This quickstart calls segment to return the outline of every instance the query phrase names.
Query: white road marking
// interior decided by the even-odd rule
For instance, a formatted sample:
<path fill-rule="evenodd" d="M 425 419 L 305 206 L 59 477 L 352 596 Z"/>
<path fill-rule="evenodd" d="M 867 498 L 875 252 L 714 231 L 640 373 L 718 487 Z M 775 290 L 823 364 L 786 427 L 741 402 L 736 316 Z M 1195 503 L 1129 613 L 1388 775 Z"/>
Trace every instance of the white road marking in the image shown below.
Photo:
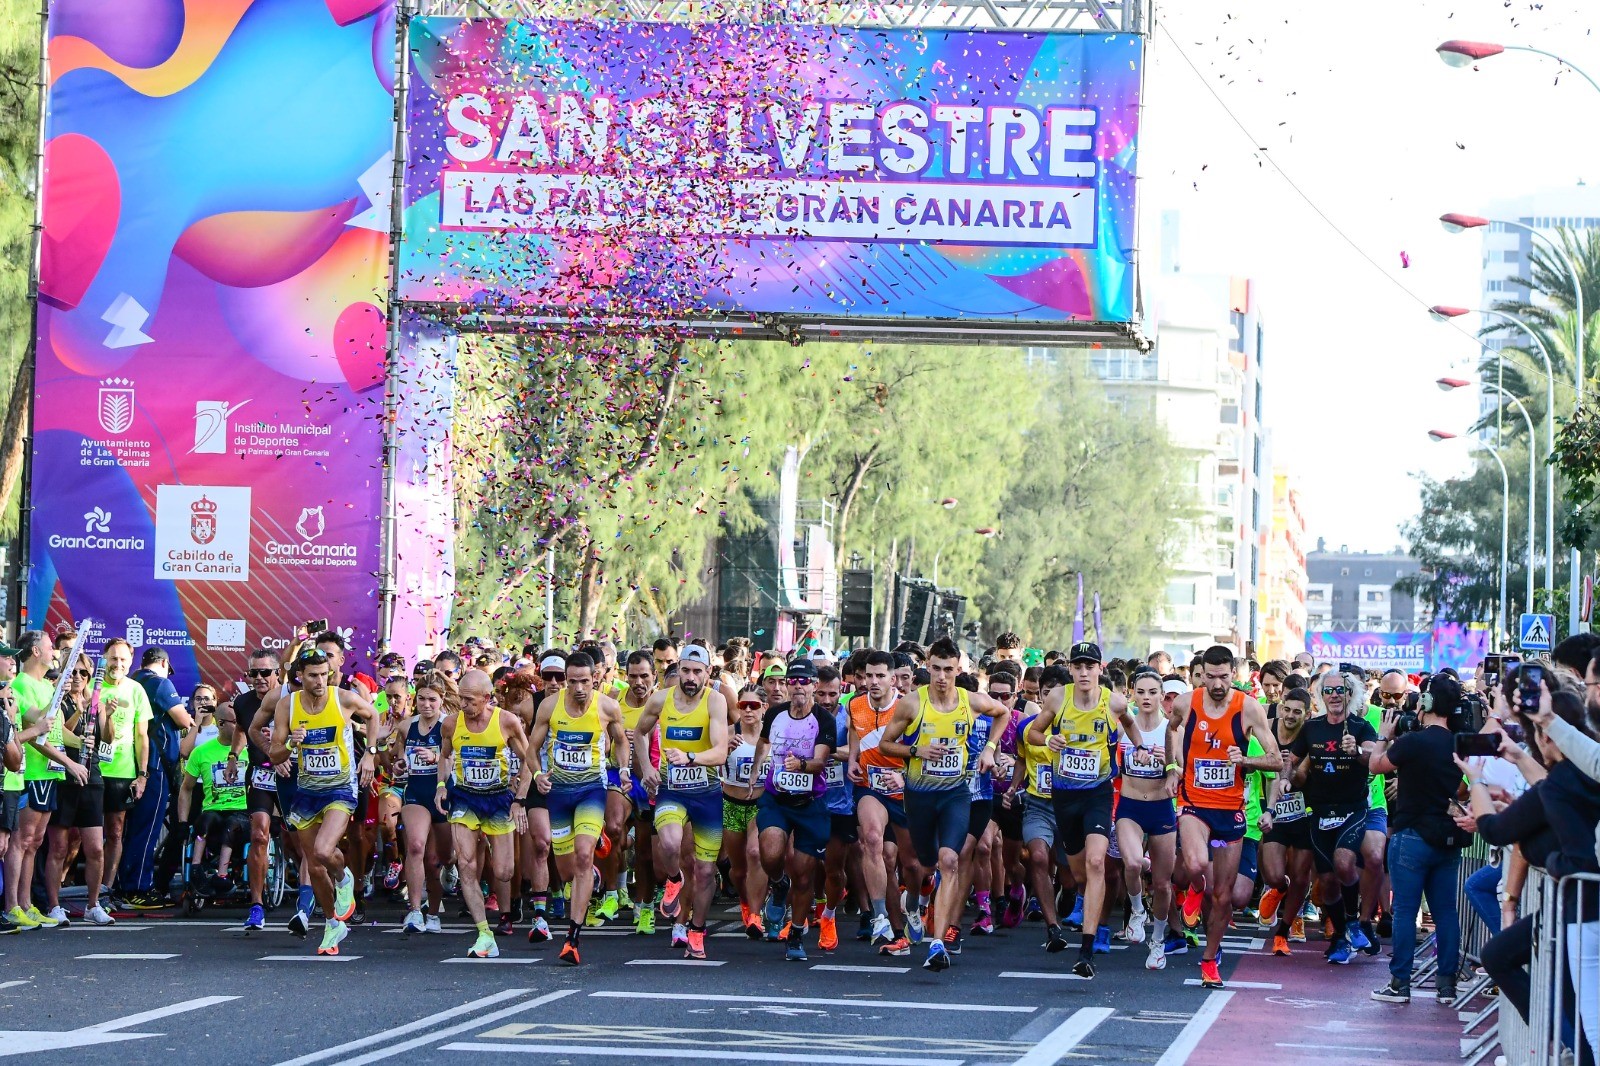
<path fill-rule="evenodd" d="M 0 982 L 0 990 L 3 990 L 22 986 L 31 983 L 31 979 L 20 979 Z"/>
<path fill-rule="evenodd" d="M 124 1029 L 174 1015 L 193 1011 L 206 1007 L 236 1000 L 238 996 L 206 996 L 173 1004 L 166 1007 L 152 1009 L 86 1027 L 77 1031 L 104 1033 Z"/>
<path fill-rule="evenodd" d="M 998 974 L 999 978 L 1016 979 L 1028 979 L 1078 981 L 1090 980 L 1068 972 L 1003 971 Z"/>
<path fill-rule="evenodd" d="M 1212 991 L 1200 1008 L 1153 1066 L 1183 1066 L 1235 993 L 1229 991 Z"/>
<path fill-rule="evenodd" d="M 962 1066 L 963 1059 L 920 1057 L 851 1056 L 838 1054 L 760 1053 L 743 1050 L 664 1048 L 643 1045 L 625 1046 L 589 1046 L 567 1043 L 529 1046 L 506 1043 L 459 1042 L 444 1045 L 438 1050 L 476 1052 L 494 1054 L 511 1053 L 568 1056 L 603 1056 L 635 1061 L 650 1061 L 664 1059 L 680 1059 L 810 1064 L 852 1066 Z"/>
<path fill-rule="evenodd" d="M 161 1035 L 152 1033 L 130 1033 L 119 1031 L 150 1021 L 237 999 L 233 996 L 210 996 L 180 1002 L 167 1007 L 145 1011 L 70 1031 L 0 1031 L 0 1057 L 37 1052 L 55 1051 L 150 1038 Z"/>
<path fill-rule="evenodd" d="M 125 924 L 121 923 L 102 926 L 80 921 L 66 927 L 67 931 L 75 930 L 92 932 L 111 931 L 144 931 L 155 927 L 148 924 Z"/>
<path fill-rule="evenodd" d="M 1278 983 L 1274 983 L 1239 981 L 1231 979 L 1225 982 L 1228 987 L 1234 989 L 1281 990 L 1283 986 Z M 1202 983 L 1201 979 L 1191 978 L 1185 980 L 1184 985 L 1190 987 L 1200 987 Z"/>
<path fill-rule="evenodd" d="M 117 960 L 140 961 L 157 961 L 168 960 L 180 957 L 178 953 L 94 953 L 76 956 L 76 960 Z"/>
<path fill-rule="evenodd" d="M 283 1062 L 277 1066 L 303 1066 L 333 1058 L 337 1058 L 349 1052 L 385 1042 L 440 1023 L 464 1014 L 468 1014 L 507 1000 L 530 994 L 533 989 L 518 988 L 507 990 L 414 1020 L 401 1026 Z"/>
<path fill-rule="evenodd" d="M 839 1006 L 885 1008 L 977 1013 L 1011 1013 L 1030 1014 L 1037 1012 L 1037 1007 L 962 1003 L 944 1003 L 880 1000 L 866 996 L 853 999 L 721 995 L 690 992 L 598 991 L 589 994 L 591 998 L 608 998 L 730 1003 L 751 1004 L 785 1004 L 805 1006 Z"/>
<path fill-rule="evenodd" d="M 482 959 L 463 957 L 451 957 L 440 961 L 445 964 L 468 964 L 472 965 L 497 964 L 533 964 L 547 961 L 543 958 L 502 957 Z"/>
<path fill-rule="evenodd" d="M 634 959 L 629 961 L 624 965 L 635 966 L 679 966 L 702 967 L 719 967 L 726 964 L 726 960 L 669 959 Z"/>
<path fill-rule="evenodd" d="M 862 973 L 891 973 L 904 974 L 910 972 L 910 967 L 876 966 L 870 965 L 823 964 L 817 964 L 810 967 L 811 971 Z"/>
<path fill-rule="evenodd" d="M 334 956 L 314 955 L 310 956 L 300 955 L 269 955 L 258 958 L 258 961 L 287 962 L 338 963 L 344 963 L 358 960 L 364 957 L 357 955 L 340 955 Z"/>
<path fill-rule="evenodd" d="M 1032 1048 L 1014 1061 L 1013 1066 L 1053 1066 L 1073 1050 L 1101 1023 L 1114 1014 L 1113 1008 L 1103 1007 L 1081 1008 L 1041 1040 Z"/>
<path fill-rule="evenodd" d="M 1342 1045 L 1307 1043 L 1278 1043 L 1274 1046 L 1282 1048 L 1344 1052 L 1385 1053 L 1389 1052 L 1388 1047 Z"/>

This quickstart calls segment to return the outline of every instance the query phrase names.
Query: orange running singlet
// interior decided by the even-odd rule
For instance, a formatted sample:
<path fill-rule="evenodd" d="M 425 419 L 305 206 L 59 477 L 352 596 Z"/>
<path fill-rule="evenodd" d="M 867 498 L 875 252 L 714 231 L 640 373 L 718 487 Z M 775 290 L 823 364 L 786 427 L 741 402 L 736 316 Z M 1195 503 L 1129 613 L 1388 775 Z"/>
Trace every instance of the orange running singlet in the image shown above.
<path fill-rule="evenodd" d="M 1242 810 L 1245 802 L 1246 778 L 1228 758 L 1228 748 L 1232 746 L 1245 750 L 1247 742 L 1242 716 L 1245 695 L 1234 690 L 1222 718 L 1212 718 L 1205 713 L 1205 691 L 1197 688 L 1192 695 L 1190 712 L 1183 726 L 1183 756 L 1179 794 L 1181 802 L 1193 808 L 1234 811 Z"/>

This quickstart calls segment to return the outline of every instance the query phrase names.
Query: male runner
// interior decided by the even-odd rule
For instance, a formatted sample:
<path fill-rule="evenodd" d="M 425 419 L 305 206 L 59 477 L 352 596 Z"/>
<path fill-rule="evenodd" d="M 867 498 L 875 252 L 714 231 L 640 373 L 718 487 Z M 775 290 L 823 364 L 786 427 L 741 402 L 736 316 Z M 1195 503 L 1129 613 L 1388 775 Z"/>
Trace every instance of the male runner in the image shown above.
<path fill-rule="evenodd" d="M 630 851 L 626 845 L 630 826 L 633 832 L 633 887 L 629 900 L 634 916 L 635 931 L 643 936 L 655 933 L 654 872 L 651 850 L 652 820 L 651 800 L 634 774 L 630 773 L 625 787 L 619 769 L 607 767 L 607 792 L 606 835 L 613 841 L 609 852 L 600 862 L 604 883 L 608 887 L 597 913 L 606 920 L 615 917 L 623 894 L 629 892 L 627 860 Z M 657 686 L 651 653 L 640 650 L 632 652 L 625 661 L 625 683 L 617 699 L 623 718 L 623 727 L 631 743 L 639 715 Z M 658 735 L 652 735 L 649 759 L 658 768 L 660 759 Z"/>
<path fill-rule="evenodd" d="M 355 880 L 339 845 L 373 775 L 379 718 L 369 703 L 356 693 L 332 687 L 332 664 L 327 654 L 313 648 L 301 652 L 296 658 L 302 688 L 276 702 L 268 755 L 280 776 L 286 776 L 292 758 L 297 760 L 294 794 L 286 820 L 299 839 L 303 870 L 308 868 L 313 893 L 326 918 L 324 937 L 318 955 L 338 955 L 338 944 L 349 934 L 346 922 L 356 911 Z M 355 758 L 354 721 L 362 721 L 367 750 L 358 762 Z"/>
<path fill-rule="evenodd" d="M 558 957 L 572 966 L 580 963 L 580 934 L 587 915 L 595 881 L 594 858 L 597 843 L 603 833 L 607 806 L 606 773 L 608 760 L 617 770 L 622 788 L 631 785 L 629 745 L 619 704 L 595 688 L 594 661 L 580 650 L 566 660 L 564 690 L 540 703 L 529 739 L 530 750 L 543 751 L 549 740 L 549 766 L 534 772 L 534 786 L 546 795 L 551 826 L 552 844 L 559 875 L 572 888 L 568 911 L 569 930 Z"/>
<path fill-rule="evenodd" d="M 1233 687 L 1234 657 L 1229 648 L 1214 644 L 1199 656 L 1201 684 L 1171 722 L 1181 742 L 1174 761 L 1168 764 L 1167 792 L 1179 800 L 1180 851 L 1188 884 L 1197 890 L 1206 883 L 1208 868 L 1211 906 L 1206 918 L 1207 938 L 1200 965 L 1202 985 L 1209 988 L 1223 987 L 1216 959 L 1232 914 L 1233 896 L 1245 832 L 1245 771 L 1254 770 L 1276 771 L 1282 760 L 1260 703 Z M 1263 754 L 1252 759 L 1246 753 L 1251 736 L 1260 744 Z"/>
<path fill-rule="evenodd" d="M 1346 966 L 1355 950 L 1365 950 L 1369 943 L 1358 924 L 1351 928 L 1350 919 L 1359 915 L 1350 908 L 1346 891 L 1360 884 L 1357 860 L 1366 830 L 1369 805 L 1369 756 L 1377 744 L 1377 732 L 1362 715 L 1367 706 L 1365 683 L 1355 669 L 1327 671 L 1312 684 L 1311 695 L 1326 713 L 1306 720 L 1290 749 L 1296 760 L 1292 784 L 1302 788 L 1312 819 L 1310 838 L 1324 916 L 1331 920 L 1334 934 L 1327 951 L 1328 962 Z"/>
<path fill-rule="evenodd" d="M 830 829 L 825 855 L 821 894 L 823 902 L 819 919 L 819 948 L 832 952 L 837 946 L 836 909 L 843 901 L 849 884 L 853 881 L 858 889 L 858 899 L 865 899 L 860 893 L 860 861 L 853 789 L 847 777 L 849 754 L 850 719 L 848 711 L 841 703 L 842 679 L 840 670 L 825 666 L 818 669 L 815 690 L 815 706 L 834 726 L 831 754 L 827 764 L 824 803 L 829 815 Z"/>
<path fill-rule="evenodd" d="M 1262 929 L 1273 929 L 1272 954 L 1288 957 L 1290 940 L 1304 941 L 1303 922 L 1298 913 L 1310 889 L 1313 872 L 1310 830 L 1312 820 L 1303 792 L 1290 788 L 1294 759 L 1291 748 L 1307 718 L 1312 696 L 1304 689 L 1292 689 L 1281 696 L 1274 727 L 1283 761 L 1282 771 L 1275 773 L 1267 807 L 1272 811 L 1272 825 L 1263 837 L 1260 852 L 1262 883 L 1266 886 L 1260 901 L 1258 915 Z"/>
<path fill-rule="evenodd" d="M 1054 755 L 1052 800 L 1058 845 L 1068 857 L 1069 868 L 1083 896 L 1080 956 L 1072 971 L 1081 978 L 1092 978 L 1094 944 L 1104 910 L 1106 860 L 1113 831 L 1114 771 L 1111 749 L 1113 732 L 1119 725 L 1128 734 L 1137 730 L 1126 699 L 1100 684 L 1103 658 L 1097 644 L 1085 641 L 1073 644 L 1068 653 L 1068 668 L 1073 684 L 1054 691 L 1042 701 L 1043 712 L 1030 724 L 1027 742 L 1047 746 Z"/>
<path fill-rule="evenodd" d="M 103 652 L 101 676 L 96 681 L 96 691 L 104 712 L 111 716 L 114 736 L 109 759 L 102 764 L 105 811 L 105 855 L 102 880 L 109 885 L 120 867 L 128 813 L 142 795 L 148 780 L 148 761 L 151 753 L 150 734 L 153 712 L 144 688 L 129 676 L 132 662 L 132 646 L 121 637 L 107 641 Z"/>
<path fill-rule="evenodd" d="M 773 884 L 788 872 L 790 912 L 785 958 L 789 961 L 807 961 L 801 937 L 812 905 L 815 862 L 825 854 L 832 824 L 823 798 L 827 785 L 827 767 L 836 742 L 837 721 L 814 706 L 817 671 L 810 660 L 801 658 L 788 664 L 786 680 L 790 700 L 767 709 L 754 756 L 754 766 L 766 766 L 757 814 L 760 862 Z"/>
<path fill-rule="evenodd" d="M 928 648 L 929 685 L 899 699 L 878 745 L 883 754 L 907 758 L 905 802 L 907 825 L 919 865 L 926 868 L 936 867 L 942 890 L 937 893 L 934 907 L 935 929 L 923 967 L 937 972 L 949 967 L 950 959 L 944 939 L 947 931 L 958 923 L 965 900 L 958 891 L 958 858 L 964 845 L 971 817 L 970 772 L 988 773 L 994 764 L 995 751 L 1011 710 L 984 693 L 971 693 L 955 685 L 961 662 L 961 650 L 948 638 L 939 639 Z M 975 714 L 999 720 L 974 767 L 970 762 L 967 740 Z"/>
<path fill-rule="evenodd" d="M 718 880 L 715 865 L 721 851 L 722 807 L 720 782 L 712 771 L 727 758 L 729 714 L 723 695 L 709 688 L 710 658 L 704 649 L 691 645 L 683 647 L 678 659 L 675 684 L 652 695 L 638 717 L 633 742 L 633 758 L 646 791 L 655 798 L 656 872 L 664 878 L 661 911 L 664 917 L 676 919 L 683 909 L 679 900 L 684 886 L 682 859 L 685 825 L 692 830 L 694 883 L 685 934 L 687 958 L 705 959 L 706 924 Z M 659 721 L 661 728 L 661 770 L 649 763 L 651 736 Z"/>
<path fill-rule="evenodd" d="M 229 883 L 227 863 L 220 860 L 223 853 L 239 854 L 249 833 L 250 817 L 247 811 L 247 783 L 242 775 L 230 774 L 228 766 L 229 749 L 235 737 L 236 719 L 232 706 L 222 706 L 215 714 L 218 736 L 197 744 L 183 764 L 183 776 L 178 795 L 178 824 L 193 826 L 193 842 L 190 863 L 189 889 L 202 896 L 225 893 Z M 203 880 L 202 872 L 208 851 L 216 859 L 215 880 L 209 883 Z M 201 792 L 201 814 L 190 823 L 194 788 L 198 782 Z"/>
<path fill-rule="evenodd" d="M 891 886 L 898 888 L 897 853 L 912 854 L 903 803 L 904 760 L 881 749 L 881 740 L 899 698 L 892 685 L 893 655 L 876 650 L 867 656 L 863 670 L 865 692 L 853 698 L 848 707 L 851 722 L 848 776 L 853 783 L 862 857 L 863 878 L 872 915 L 872 944 L 881 953 L 900 956 L 909 955 L 909 941 L 899 930 L 912 927 L 919 942 L 922 936 L 920 919 L 903 913 L 898 890 L 889 892 Z M 907 867 L 907 883 L 917 883 L 921 876 L 912 857 Z"/>
<path fill-rule="evenodd" d="M 460 894 L 479 935 L 466 956 L 479 959 L 496 958 L 500 953 L 487 919 L 479 860 L 480 841 L 488 846 L 492 884 L 509 883 L 516 867 L 512 832 L 525 830 L 527 815 L 521 803 L 532 780 L 528 740 L 518 716 L 493 705 L 493 683 L 487 673 L 473 668 L 463 673 L 460 685 L 461 710 L 447 719 L 441 730 L 440 765 L 452 768 L 448 785 L 442 775 L 436 787 L 435 807 L 449 816 L 460 881 Z M 510 770 L 512 752 L 520 758 L 521 770 L 513 779 Z"/>
<path fill-rule="evenodd" d="M 247 873 L 251 905 L 244 924 L 246 930 L 265 929 L 264 895 L 269 845 L 274 821 L 281 821 L 278 803 L 279 777 L 270 764 L 265 745 L 258 739 L 257 722 L 269 734 L 272 720 L 271 706 L 275 699 L 280 661 L 273 651 L 260 649 L 250 653 L 246 668 L 247 691 L 238 694 L 232 700 L 236 729 L 227 759 L 227 781 L 232 782 L 241 771 L 238 756 L 241 743 L 247 748 L 247 764 L 242 770 L 246 785 L 246 808 L 249 816 L 250 842 L 247 857 Z M 289 834 L 283 834 L 286 853 L 292 838 Z M 267 707 L 267 714 L 261 714 L 264 703 Z"/>

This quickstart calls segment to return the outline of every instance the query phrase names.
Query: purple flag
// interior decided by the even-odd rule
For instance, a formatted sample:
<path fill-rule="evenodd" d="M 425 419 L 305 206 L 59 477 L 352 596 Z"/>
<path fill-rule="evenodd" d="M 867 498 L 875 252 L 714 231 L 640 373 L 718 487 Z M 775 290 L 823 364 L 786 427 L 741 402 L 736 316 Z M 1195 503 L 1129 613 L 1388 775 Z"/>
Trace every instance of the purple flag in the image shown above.
<path fill-rule="evenodd" d="M 1101 602 L 1099 592 L 1094 592 L 1093 597 L 1093 613 L 1096 642 L 1103 646 L 1105 642 L 1102 620 Z"/>
<path fill-rule="evenodd" d="M 1083 641 L 1085 628 L 1084 619 L 1084 604 L 1083 579 L 1080 571 L 1077 575 L 1077 592 L 1072 641 L 1076 643 Z"/>

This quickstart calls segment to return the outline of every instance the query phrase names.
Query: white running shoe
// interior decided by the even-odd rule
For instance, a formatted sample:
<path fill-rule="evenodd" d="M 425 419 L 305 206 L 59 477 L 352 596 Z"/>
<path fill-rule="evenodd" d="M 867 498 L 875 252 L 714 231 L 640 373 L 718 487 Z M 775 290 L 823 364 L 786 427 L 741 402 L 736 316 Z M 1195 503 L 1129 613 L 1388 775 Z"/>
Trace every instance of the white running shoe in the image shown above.
<path fill-rule="evenodd" d="M 47 917 L 53 920 L 54 924 L 61 928 L 70 927 L 71 921 L 67 913 L 62 907 L 58 905 L 49 911 Z"/>
<path fill-rule="evenodd" d="M 1124 931 L 1124 940 L 1130 944 L 1140 944 L 1145 942 L 1146 936 L 1145 925 L 1140 915 L 1134 915 Z"/>
<path fill-rule="evenodd" d="M 422 915 L 419 911 L 413 910 L 406 914 L 402 926 L 403 934 L 408 935 L 412 933 L 422 933 L 426 931 L 426 926 Z"/>
<path fill-rule="evenodd" d="M 431 934 L 438 934 L 442 932 L 440 916 L 432 913 L 425 915 L 424 932 Z"/>
<path fill-rule="evenodd" d="M 1145 965 L 1148 970 L 1162 970 L 1166 968 L 1167 961 L 1162 942 L 1160 938 L 1153 938 L 1150 943 L 1149 951 Z"/>
<path fill-rule="evenodd" d="M 99 903 L 92 907 L 87 909 L 84 914 L 84 919 L 90 923 L 99 926 L 109 926 L 115 924 L 115 920 Z"/>

